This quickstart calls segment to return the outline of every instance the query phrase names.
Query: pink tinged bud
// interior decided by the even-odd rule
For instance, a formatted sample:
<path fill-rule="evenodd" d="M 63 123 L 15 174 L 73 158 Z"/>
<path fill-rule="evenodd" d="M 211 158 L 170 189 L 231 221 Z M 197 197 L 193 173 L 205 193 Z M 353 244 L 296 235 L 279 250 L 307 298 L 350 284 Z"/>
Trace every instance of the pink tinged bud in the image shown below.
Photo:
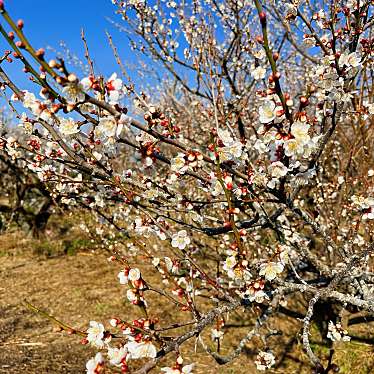
<path fill-rule="evenodd" d="M 41 59 L 43 58 L 45 54 L 45 50 L 42 48 L 38 49 L 36 52 L 36 56 Z"/>
<path fill-rule="evenodd" d="M 308 98 L 304 96 L 303 96 L 301 97 L 300 98 L 300 104 L 303 106 L 307 106 L 309 102 L 308 103 Z"/>
<path fill-rule="evenodd" d="M 17 26 L 20 30 L 21 29 L 24 27 L 24 21 L 21 19 L 17 21 Z"/>
<path fill-rule="evenodd" d="M 0 0 L 0 10 L 4 10 L 4 1 L 2 0 Z"/>
<path fill-rule="evenodd" d="M 14 40 L 14 33 L 15 32 L 11 31 L 8 33 L 8 37 L 12 40 Z"/>
<path fill-rule="evenodd" d="M 18 48 L 24 48 L 25 47 L 22 41 L 18 41 L 15 43 Z"/>

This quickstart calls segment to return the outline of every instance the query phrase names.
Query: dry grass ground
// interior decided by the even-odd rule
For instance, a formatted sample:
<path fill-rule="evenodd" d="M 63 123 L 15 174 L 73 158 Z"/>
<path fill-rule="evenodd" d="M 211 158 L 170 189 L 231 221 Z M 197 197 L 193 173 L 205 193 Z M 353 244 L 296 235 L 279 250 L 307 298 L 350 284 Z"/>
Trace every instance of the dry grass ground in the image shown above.
<path fill-rule="evenodd" d="M 55 331 L 49 320 L 30 312 L 23 303 L 24 298 L 70 325 L 83 330 L 87 328 L 89 320 L 93 319 L 107 323 L 110 318 L 116 315 L 128 320 L 138 316 L 136 308 L 128 304 L 123 296 L 124 290 L 115 277 L 119 268 L 107 262 L 107 256 L 99 251 L 93 252 L 86 249 L 65 255 L 61 249 L 61 240 L 53 239 L 41 242 L 25 238 L 23 234 L 15 233 L 0 236 L 0 373 L 84 373 L 85 361 L 95 353 L 90 347 L 79 345 L 79 337 Z M 228 366 L 219 366 L 197 346 L 195 354 L 187 354 L 194 351 L 194 340 L 181 350 L 187 362 L 192 361 L 197 363 L 197 373 L 215 374 L 256 373 L 252 360 L 255 346 L 248 346 L 240 358 Z M 341 367 L 341 373 L 369 374 L 374 372 L 374 353 L 371 345 L 351 343 L 337 346 L 337 359 Z M 278 374 L 309 373 L 311 368 L 303 362 L 305 357 L 296 340 L 280 366 L 268 373 Z M 224 340 L 223 353 L 228 352 L 245 333 L 245 329 L 238 329 Z M 301 328 L 292 321 L 283 321 L 282 330 L 293 332 Z M 281 350 L 290 342 L 290 337 L 284 336 L 271 338 L 278 339 Z M 173 320 L 175 311 L 171 305 L 162 315 L 167 319 Z M 155 312 L 160 308 L 158 297 L 150 297 L 150 304 Z M 361 332 L 374 336 L 373 324 L 366 324 Z M 328 350 L 320 347 L 316 337 L 314 349 L 323 355 L 328 355 Z M 233 315 L 230 323 L 238 323 L 241 315 Z M 279 321 L 272 321 L 273 328 L 279 328 Z M 171 363 L 173 358 L 161 362 L 163 366 Z"/>

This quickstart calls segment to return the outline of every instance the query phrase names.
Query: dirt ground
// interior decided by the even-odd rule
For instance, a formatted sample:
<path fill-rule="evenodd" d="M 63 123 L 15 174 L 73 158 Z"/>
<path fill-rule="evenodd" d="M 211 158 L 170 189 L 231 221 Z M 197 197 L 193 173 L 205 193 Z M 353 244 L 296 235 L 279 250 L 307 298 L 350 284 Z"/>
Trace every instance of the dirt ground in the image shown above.
<path fill-rule="evenodd" d="M 131 320 L 134 307 L 125 302 L 124 289 L 117 280 L 117 267 L 107 261 L 106 255 L 89 251 L 79 251 L 73 255 L 35 253 L 35 243 L 19 234 L 0 235 L 0 373 L 39 373 L 85 373 L 85 362 L 96 353 L 92 348 L 79 344 L 80 338 L 76 336 L 70 336 L 65 332 L 57 332 L 51 321 L 30 311 L 23 303 L 24 299 L 74 327 L 82 330 L 86 329 L 90 320 L 96 320 L 108 325 L 108 320 L 116 315 Z M 220 367 L 198 347 L 196 353 L 185 358 L 197 363 L 197 373 L 216 374 L 257 373 L 250 357 L 242 357 L 229 366 Z M 352 351 L 348 348 L 339 353 L 343 361 L 341 373 L 369 374 L 374 373 L 374 353 L 370 345 L 360 345 L 359 349 Z M 301 353 L 290 353 L 283 366 L 268 372 L 280 374 L 309 373 L 311 369 L 303 363 Z M 240 330 L 233 338 L 232 345 L 239 339 Z M 173 309 L 164 312 L 173 318 Z M 162 362 L 162 366 L 166 366 L 172 362 Z M 192 341 L 189 348 L 194 347 Z"/>
<path fill-rule="evenodd" d="M 80 252 L 73 255 L 35 254 L 35 244 L 19 235 L 0 236 L 0 373 L 85 373 L 85 362 L 97 352 L 91 348 L 81 344 L 78 336 L 70 336 L 65 332 L 58 332 L 51 321 L 30 311 L 23 302 L 25 300 L 73 327 L 82 330 L 86 329 L 90 320 L 96 320 L 108 325 L 108 320 L 114 316 L 124 316 L 134 314 L 134 307 L 125 302 L 124 287 L 119 284 L 117 277 L 118 268 L 107 261 L 106 256 L 99 253 Z M 202 360 L 198 367 L 203 373 L 217 373 L 216 366 L 212 361 L 206 361 L 201 351 Z M 243 372 L 230 369 L 218 372 L 236 373 Z M 250 370 L 244 372 L 254 372 L 252 363 Z"/>

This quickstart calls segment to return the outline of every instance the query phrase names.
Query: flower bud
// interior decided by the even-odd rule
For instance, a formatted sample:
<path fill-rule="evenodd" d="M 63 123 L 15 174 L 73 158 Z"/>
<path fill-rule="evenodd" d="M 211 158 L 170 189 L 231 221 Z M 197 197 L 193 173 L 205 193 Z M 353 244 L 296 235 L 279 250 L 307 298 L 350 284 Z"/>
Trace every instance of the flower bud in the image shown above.
<path fill-rule="evenodd" d="M 56 82 L 59 84 L 63 84 L 65 81 L 66 80 L 62 77 L 58 76 L 56 78 Z"/>
<path fill-rule="evenodd" d="M 239 232 L 240 236 L 246 236 L 247 235 L 247 231 L 244 229 L 240 229 Z"/>
<path fill-rule="evenodd" d="M 15 35 L 14 37 L 14 33 L 15 32 L 11 31 L 8 33 L 8 37 L 12 40 L 14 40 L 14 39 Z"/>
<path fill-rule="evenodd" d="M 73 83 L 77 81 L 77 76 L 74 74 L 69 74 L 68 79 L 69 82 Z"/>
<path fill-rule="evenodd" d="M 61 108 L 61 104 L 53 104 L 51 110 L 52 113 L 57 113 Z"/>
<path fill-rule="evenodd" d="M 309 103 L 308 98 L 304 96 L 301 96 L 300 99 L 300 105 L 303 106 L 303 107 L 308 105 Z"/>
<path fill-rule="evenodd" d="M 262 12 L 259 13 L 259 15 L 260 21 L 262 25 L 266 24 L 266 13 L 262 11 Z"/>
<path fill-rule="evenodd" d="M 275 60 L 276 62 L 279 58 L 279 53 L 278 52 L 274 52 L 273 55 L 274 62 Z"/>
<path fill-rule="evenodd" d="M 36 55 L 39 59 L 43 59 L 45 54 L 45 50 L 42 48 L 41 48 L 36 51 Z"/>
<path fill-rule="evenodd" d="M 69 104 L 66 106 L 66 110 L 69 112 L 73 111 L 75 106 L 74 104 Z"/>
<path fill-rule="evenodd" d="M 17 26 L 19 29 L 23 29 L 24 25 L 24 21 L 21 19 L 20 18 L 17 22 Z"/>
<path fill-rule="evenodd" d="M 260 44 L 263 44 L 264 43 L 263 38 L 263 37 L 258 35 L 258 37 L 257 35 L 255 39 L 256 41 L 257 42 Z"/>
<path fill-rule="evenodd" d="M 23 42 L 22 41 L 18 41 L 15 43 L 18 48 L 25 48 L 25 46 Z"/>
<path fill-rule="evenodd" d="M 317 89 L 317 88 L 313 83 L 309 88 L 310 93 L 314 93 Z"/>
<path fill-rule="evenodd" d="M 57 64 L 56 60 L 53 60 L 53 59 L 49 61 L 49 64 L 50 68 L 56 68 L 58 64 Z"/>
<path fill-rule="evenodd" d="M 0 11 L 4 10 L 4 1 L 2 0 L 0 0 Z"/>

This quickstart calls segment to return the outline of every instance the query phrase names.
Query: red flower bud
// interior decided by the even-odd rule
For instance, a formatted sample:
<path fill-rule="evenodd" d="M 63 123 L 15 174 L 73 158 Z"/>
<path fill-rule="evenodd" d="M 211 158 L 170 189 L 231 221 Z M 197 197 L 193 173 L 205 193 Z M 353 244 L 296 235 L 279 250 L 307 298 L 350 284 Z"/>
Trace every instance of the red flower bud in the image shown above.
<path fill-rule="evenodd" d="M 300 99 L 300 105 L 303 106 L 307 106 L 309 103 L 308 98 L 304 96 L 301 96 Z"/>
<path fill-rule="evenodd" d="M 259 16 L 261 24 L 266 24 L 266 13 L 262 11 L 262 12 L 259 13 Z"/>
<path fill-rule="evenodd" d="M 24 48 L 25 47 L 22 41 L 18 41 L 15 43 L 18 48 Z"/>
<path fill-rule="evenodd" d="M 2 0 L 0 0 L 0 10 L 4 10 L 4 1 Z"/>
<path fill-rule="evenodd" d="M 17 21 L 17 26 L 20 30 L 21 29 L 24 27 L 24 21 L 21 19 Z"/>

